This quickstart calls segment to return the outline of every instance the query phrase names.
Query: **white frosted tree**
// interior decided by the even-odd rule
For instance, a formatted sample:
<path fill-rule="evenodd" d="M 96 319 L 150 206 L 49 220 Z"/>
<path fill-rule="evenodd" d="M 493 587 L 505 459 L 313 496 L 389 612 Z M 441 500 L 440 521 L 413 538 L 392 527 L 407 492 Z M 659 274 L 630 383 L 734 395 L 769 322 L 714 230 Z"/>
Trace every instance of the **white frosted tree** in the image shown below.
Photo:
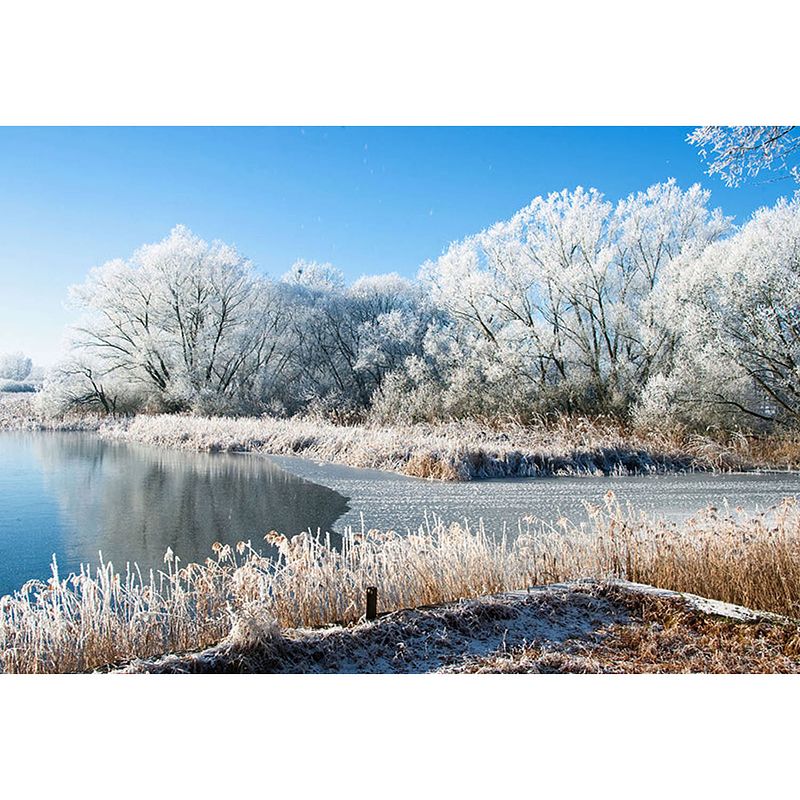
<path fill-rule="evenodd" d="M 71 289 L 72 303 L 86 315 L 75 329 L 73 349 L 77 362 L 91 369 L 95 378 L 124 380 L 135 394 L 147 393 L 158 404 L 171 408 L 193 408 L 199 410 L 229 410 L 257 402 L 283 360 L 282 339 L 288 320 L 279 290 L 255 273 L 250 263 L 233 248 L 221 242 L 206 243 L 180 225 L 163 241 L 140 248 L 129 260 L 114 260 L 92 270 L 86 282 Z"/>
<path fill-rule="evenodd" d="M 492 344 L 492 357 L 517 378 L 524 376 L 544 398 L 568 410 L 625 410 L 661 359 L 668 358 L 672 341 L 669 332 L 660 328 L 650 298 L 666 266 L 682 254 L 697 254 L 727 231 L 730 221 L 707 207 L 709 194 L 696 185 L 683 192 L 671 179 L 613 205 L 595 190 L 562 191 L 536 200 L 509 219 L 452 245 L 443 256 L 422 266 L 421 277 L 435 298 L 453 317 Z"/>
<path fill-rule="evenodd" d="M 310 291 L 325 292 L 330 292 L 343 289 L 345 285 L 343 273 L 329 262 L 324 263 L 299 259 L 292 266 L 282 279 L 284 283 Z"/>
<path fill-rule="evenodd" d="M 229 413 L 272 410 L 281 413 L 316 411 L 341 419 L 362 418 L 370 409 L 376 418 L 418 420 L 461 418 L 529 420 L 550 412 L 631 414 L 647 425 L 676 421 L 732 427 L 748 419 L 763 425 L 800 422 L 800 196 L 760 211 L 737 232 L 719 210 L 709 209 L 709 193 L 695 185 L 683 190 L 672 179 L 612 203 L 596 190 L 575 189 L 537 198 L 510 218 L 451 245 L 438 259 L 424 263 L 417 282 L 393 274 L 364 277 L 349 285 L 333 265 L 298 261 L 277 284 L 259 275 L 234 248 L 219 242 L 208 244 L 179 226 L 164 240 L 95 269 L 71 294 L 85 318 L 75 329 L 71 358 L 51 373 L 40 401 L 58 410 L 76 406 L 117 413 L 145 407 Z M 20 375 L 30 365 L 18 355 L 1 362 L 7 374 Z"/>
<path fill-rule="evenodd" d="M 284 283 L 293 290 L 293 321 L 295 406 L 310 406 L 342 416 L 367 409 L 376 393 L 380 393 L 385 376 L 392 371 L 400 368 L 407 357 L 419 351 L 434 309 L 426 302 L 419 286 L 394 274 L 363 277 L 347 288 L 340 272 L 328 264 L 298 261 L 284 278 Z"/>
<path fill-rule="evenodd" d="M 30 358 L 26 356 L 21 352 L 15 352 L 13 353 L 0 354 L 0 379 L 15 381 L 23 381 L 30 375 L 32 367 L 32 362 Z"/>
<path fill-rule="evenodd" d="M 783 422 L 794 425 L 800 424 L 800 195 L 790 202 L 782 198 L 774 207 L 761 209 L 733 236 L 711 246 L 698 256 L 675 264 L 659 297 L 664 314 L 681 338 L 670 377 L 674 402 L 700 415 L 708 409 L 753 423 Z"/>
<path fill-rule="evenodd" d="M 36 403 L 39 410 L 49 416 L 54 416 L 71 410 L 84 411 L 94 411 L 106 414 L 124 413 L 135 410 L 146 397 L 137 394 L 125 381 L 121 374 L 110 372 L 100 363 L 93 361 L 84 352 L 79 358 L 68 358 L 49 370 L 44 380 L 42 390 L 37 396 Z"/>
<path fill-rule="evenodd" d="M 786 171 L 800 184 L 800 166 L 792 163 L 800 153 L 800 134 L 793 125 L 772 126 L 702 126 L 697 128 L 687 137 L 687 141 L 697 147 L 702 158 L 708 161 L 708 174 L 720 176 L 728 186 L 738 186 L 746 178 L 756 176 L 764 170 Z"/>
<path fill-rule="evenodd" d="M 362 380 L 371 398 L 376 391 L 380 392 L 386 375 L 402 366 L 407 358 L 421 353 L 424 338 L 434 315 L 433 307 L 427 302 L 419 285 L 393 274 L 363 277 L 351 285 L 346 294 L 356 358 L 353 368 L 354 372 L 363 376 Z"/>

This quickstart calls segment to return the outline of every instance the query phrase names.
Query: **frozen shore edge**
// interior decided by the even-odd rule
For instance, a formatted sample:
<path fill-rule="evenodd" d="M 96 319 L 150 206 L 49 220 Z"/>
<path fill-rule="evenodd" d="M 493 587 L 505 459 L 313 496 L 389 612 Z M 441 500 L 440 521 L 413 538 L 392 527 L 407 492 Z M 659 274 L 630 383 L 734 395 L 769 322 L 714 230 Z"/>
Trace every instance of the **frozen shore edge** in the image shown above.
<path fill-rule="evenodd" d="M 136 660 L 111 671 L 123 673 L 213 673 L 236 672 L 327 674 L 396 674 L 470 671 L 469 663 L 503 656 L 532 644 L 550 656 L 568 657 L 574 648 L 598 643 L 610 626 L 625 626 L 635 623 L 626 600 L 659 599 L 673 607 L 732 624 L 796 626 L 796 622 L 781 616 L 693 595 L 620 580 L 599 581 L 587 580 L 553 584 L 428 607 L 389 612 L 370 622 L 363 620 L 348 626 L 333 625 L 321 629 L 257 630 L 239 626 L 222 642 L 203 651 Z"/>
<path fill-rule="evenodd" d="M 0 431 L 76 431 L 94 433 L 103 439 L 199 452 L 249 452 L 267 455 L 304 457 L 351 467 L 383 470 L 414 477 L 448 481 L 468 481 L 477 479 L 566 476 L 671 474 L 699 471 L 746 471 L 753 466 L 736 459 L 677 451 L 662 445 L 608 431 L 596 432 L 511 428 L 507 431 L 489 431 L 474 423 L 402 426 L 344 426 L 308 419 L 198 417 L 190 415 L 140 415 L 132 418 L 106 419 L 88 416 L 46 421 L 34 413 L 29 401 L 10 400 L 0 397 Z"/>

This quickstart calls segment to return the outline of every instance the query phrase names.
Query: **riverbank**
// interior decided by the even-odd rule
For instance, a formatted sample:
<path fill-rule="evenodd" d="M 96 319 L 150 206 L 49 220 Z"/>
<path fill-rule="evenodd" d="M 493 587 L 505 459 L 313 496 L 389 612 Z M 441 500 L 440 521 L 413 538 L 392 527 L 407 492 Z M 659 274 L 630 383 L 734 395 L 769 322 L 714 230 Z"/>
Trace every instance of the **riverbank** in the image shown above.
<path fill-rule="evenodd" d="M 342 648 L 365 614 L 367 587 L 377 588 L 377 614 L 443 606 L 543 586 L 588 580 L 597 587 L 623 580 L 757 609 L 759 621 L 770 613 L 800 619 L 800 507 L 791 499 L 766 513 L 722 515 L 710 508 L 678 526 L 621 509 L 611 494 L 602 507 L 592 508 L 589 526 L 562 521 L 551 527 L 523 519 L 519 536 L 510 542 L 483 529 L 441 521 L 404 536 L 392 531 L 346 532 L 337 548 L 323 537 L 302 534 L 291 539 L 271 531 L 266 538 L 278 556 L 265 556 L 244 542 L 234 548 L 215 544 L 213 557 L 200 564 L 182 564 L 170 550 L 165 554 L 163 573 L 144 575 L 134 565 L 120 575 L 110 563 L 74 576 L 60 577 L 56 564 L 49 582 L 31 581 L 15 594 L 0 599 L 0 670 L 7 672 L 65 672 L 94 671 L 178 653 L 201 652 L 218 645 L 255 646 L 292 639 L 298 629 L 341 627 Z M 576 639 L 575 626 L 594 636 L 620 621 L 604 612 L 593 623 L 594 600 L 586 604 L 569 589 L 567 638 Z M 735 631 L 715 632 L 699 620 L 687 618 L 686 641 L 706 641 L 708 660 L 719 659 L 731 646 Z M 639 613 L 640 625 L 658 624 L 661 628 L 638 627 L 639 640 L 659 648 L 677 618 L 675 608 Z M 413 617 L 408 625 L 422 624 L 418 638 L 385 646 L 395 653 L 398 646 L 427 651 L 439 636 Z M 527 621 L 515 634 L 532 646 L 551 613 L 542 607 Z M 796 623 L 780 652 L 788 659 L 800 644 Z M 515 658 L 538 660 L 541 652 L 514 650 Z M 470 652 L 498 659 L 505 651 Z M 487 665 L 476 662 L 466 671 L 480 671 Z M 391 629 L 379 628 L 378 636 L 394 634 Z M 752 642 L 757 652 L 761 633 Z M 716 615 L 713 602 L 705 610 Z M 613 628 L 624 639 L 629 633 Z M 458 628 L 460 611 L 452 619 Z"/>
<path fill-rule="evenodd" d="M 115 671 L 123 673 L 294 673 L 313 674 L 370 673 L 536 673 L 800 673 L 800 627 L 785 617 L 624 581 L 597 583 L 592 581 L 544 586 L 431 608 L 403 610 L 386 614 L 373 622 L 363 621 L 350 627 L 334 626 L 322 630 L 237 627 L 221 643 L 204 651 L 131 662 Z"/>
<path fill-rule="evenodd" d="M 36 394 L 28 393 L 20 393 L 0 392 L 0 431 L 73 431 L 94 432 L 99 430 L 105 422 L 98 414 L 72 414 L 59 417 L 47 418 L 36 410 L 33 401 Z"/>
<path fill-rule="evenodd" d="M 108 439 L 179 449 L 208 452 L 255 452 L 272 455 L 299 456 L 348 466 L 392 471 L 415 477 L 452 481 L 467 481 L 475 479 L 575 475 L 633 475 L 722 470 L 787 469 L 800 466 L 800 447 L 793 441 L 768 442 L 742 437 L 723 444 L 707 437 L 685 437 L 673 440 L 663 435 L 630 433 L 610 422 L 569 419 L 538 428 L 509 425 L 498 431 L 467 421 L 435 425 L 339 425 L 315 419 L 260 417 L 238 418 L 164 414 L 115 419 L 75 415 L 59 419 L 47 419 L 37 414 L 29 396 L 0 395 L 0 430 L 91 430 Z"/>

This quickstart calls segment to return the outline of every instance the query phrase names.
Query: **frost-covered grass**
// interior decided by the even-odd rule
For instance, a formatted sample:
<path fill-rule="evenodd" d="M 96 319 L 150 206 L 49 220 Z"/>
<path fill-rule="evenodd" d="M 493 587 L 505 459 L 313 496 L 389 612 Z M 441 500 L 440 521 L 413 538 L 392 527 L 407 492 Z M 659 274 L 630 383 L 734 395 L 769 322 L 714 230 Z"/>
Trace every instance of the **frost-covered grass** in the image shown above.
<path fill-rule="evenodd" d="M 231 636 L 237 641 L 257 641 L 274 636 L 277 630 L 353 623 L 363 615 L 367 586 L 378 587 L 378 612 L 433 605 L 582 578 L 621 578 L 800 618 L 800 508 L 789 499 L 768 513 L 750 516 L 738 512 L 724 517 L 709 509 L 679 526 L 642 517 L 619 507 L 611 494 L 603 507 L 593 509 L 590 524 L 578 527 L 566 521 L 547 528 L 533 520 L 522 520 L 514 542 L 494 537 L 479 524 L 472 528 L 439 521 L 412 534 L 346 531 L 341 549 L 306 533 L 290 540 L 272 531 L 267 538 L 279 551 L 277 559 L 264 558 L 247 545 L 215 547 L 215 557 L 202 564 L 182 565 L 168 552 L 163 573 L 142 575 L 134 567 L 119 575 L 110 563 L 65 579 L 55 574 L 48 583 L 30 582 L 19 592 L 0 601 L 0 665 L 7 672 L 60 672 L 89 670 L 131 659 L 205 648 Z"/>
<path fill-rule="evenodd" d="M 456 481 L 489 478 L 608 474 L 643 474 L 703 470 L 739 471 L 755 468 L 797 468 L 800 464 L 800 438 L 788 436 L 766 438 L 730 436 L 724 443 L 707 436 L 630 431 L 609 418 L 594 419 L 562 417 L 537 425 L 505 424 L 492 426 L 470 421 L 435 424 L 337 424 L 313 417 L 208 417 L 186 414 L 165 414 L 115 418 L 75 413 L 54 419 L 38 412 L 30 395 L 0 394 L 0 430 L 59 430 L 96 431 L 103 437 L 155 446 L 196 451 L 237 451 L 300 456 L 353 466 L 393 471 L 416 477 Z"/>
<path fill-rule="evenodd" d="M 134 660 L 119 671 L 139 673 L 198 672 L 421 673 L 452 669 L 528 643 L 535 639 L 556 648 L 592 638 L 606 625 L 631 623 L 623 604 L 600 597 L 597 585 L 582 584 L 541 587 L 531 592 L 507 593 L 444 605 L 397 611 L 354 626 L 335 626 L 317 629 L 236 629 L 218 645 L 195 653 L 169 655 L 158 659 Z"/>
<path fill-rule="evenodd" d="M 37 410 L 34 403 L 34 393 L 17 393 L 0 391 L 0 431 L 7 430 L 56 431 L 95 431 L 101 426 L 102 420 L 97 414 L 85 414 L 75 413 L 53 418 L 47 417 Z"/>
<path fill-rule="evenodd" d="M 609 418 L 560 417 L 534 426 L 508 422 L 494 426 L 466 420 L 437 424 L 336 424 L 316 418 L 232 417 L 208 417 L 164 414 L 139 416 L 100 427 L 103 436 L 159 446 L 202 451 L 240 451 L 308 457 L 351 466 L 396 471 L 410 476 L 455 481 L 490 478 L 607 474 L 648 474 L 690 471 L 744 471 L 752 469 L 800 469 L 800 436 L 789 434 L 762 437 L 734 434 L 721 439 L 677 430 L 670 434 L 654 431 L 634 431 Z"/>
<path fill-rule="evenodd" d="M 601 582 L 583 581 L 552 585 L 438 606 L 397 611 L 355 626 L 314 629 L 235 629 L 218 645 L 198 652 L 132 661 L 118 671 L 129 673 L 277 672 L 290 673 L 550 673 L 557 672 L 588 673 L 696 672 L 717 673 L 800 673 L 800 627 L 787 618 L 623 581 Z"/>
<path fill-rule="evenodd" d="M 564 420 L 546 427 L 507 426 L 498 431 L 467 421 L 447 424 L 381 425 L 338 425 L 316 419 L 239 418 L 161 415 L 139 416 L 126 423 L 101 428 L 103 436 L 160 446 L 205 451 L 253 451 L 279 455 L 303 456 L 352 466 L 390 470 L 418 477 L 460 481 L 483 478 L 592 474 L 639 474 L 713 468 L 714 463 L 708 454 L 684 453 L 664 440 L 650 441 L 624 433 L 613 425 L 593 424 L 585 420 Z"/>
<path fill-rule="evenodd" d="M 444 668 L 446 672 L 477 673 L 800 673 L 800 627 L 788 619 L 751 614 L 740 620 L 739 614 L 728 614 L 726 608 L 710 609 L 697 605 L 687 598 L 637 591 L 635 586 L 613 584 L 609 586 L 588 586 L 581 591 L 593 594 L 597 603 L 611 604 L 624 619 L 614 619 L 599 629 L 594 636 L 577 636 L 562 643 L 543 638 L 527 641 L 461 660 Z"/>

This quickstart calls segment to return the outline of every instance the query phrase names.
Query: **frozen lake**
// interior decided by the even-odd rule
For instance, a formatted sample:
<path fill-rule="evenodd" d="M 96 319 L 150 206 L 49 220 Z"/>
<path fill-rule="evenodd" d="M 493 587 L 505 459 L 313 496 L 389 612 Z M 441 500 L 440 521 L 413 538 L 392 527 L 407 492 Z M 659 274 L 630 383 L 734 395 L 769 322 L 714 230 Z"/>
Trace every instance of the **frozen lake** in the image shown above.
<path fill-rule="evenodd" d="M 50 560 L 55 552 L 62 575 L 77 569 L 81 562 L 97 562 L 99 551 L 119 569 L 136 560 L 143 569 L 160 568 L 168 546 L 185 562 L 207 558 L 214 540 L 232 544 L 243 539 L 261 546 L 263 534 L 272 529 L 291 535 L 305 529 L 342 532 L 346 526 L 376 528 L 404 530 L 423 523 L 426 512 L 452 520 L 485 521 L 490 530 L 515 530 L 518 518 L 529 515 L 553 521 L 563 514 L 576 520 L 584 514 L 583 502 L 599 502 L 609 489 L 639 510 L 674 519 L 688 516 L 707 505 L 732 505 L 754 510 L 770 507 L 787 495 L 800 496 L 800 474 L 679 475 L 675 476 L 542 478 L 448 484 L 431 482 L 378 471 L 355 469 L 294 458 L 239 454 L 200 454 L 102 441 L 93 435 L 70 433 L 5 433 L 0 433 L 0 595 L 20 587 L 27 579 L 48 577 Z"/>

